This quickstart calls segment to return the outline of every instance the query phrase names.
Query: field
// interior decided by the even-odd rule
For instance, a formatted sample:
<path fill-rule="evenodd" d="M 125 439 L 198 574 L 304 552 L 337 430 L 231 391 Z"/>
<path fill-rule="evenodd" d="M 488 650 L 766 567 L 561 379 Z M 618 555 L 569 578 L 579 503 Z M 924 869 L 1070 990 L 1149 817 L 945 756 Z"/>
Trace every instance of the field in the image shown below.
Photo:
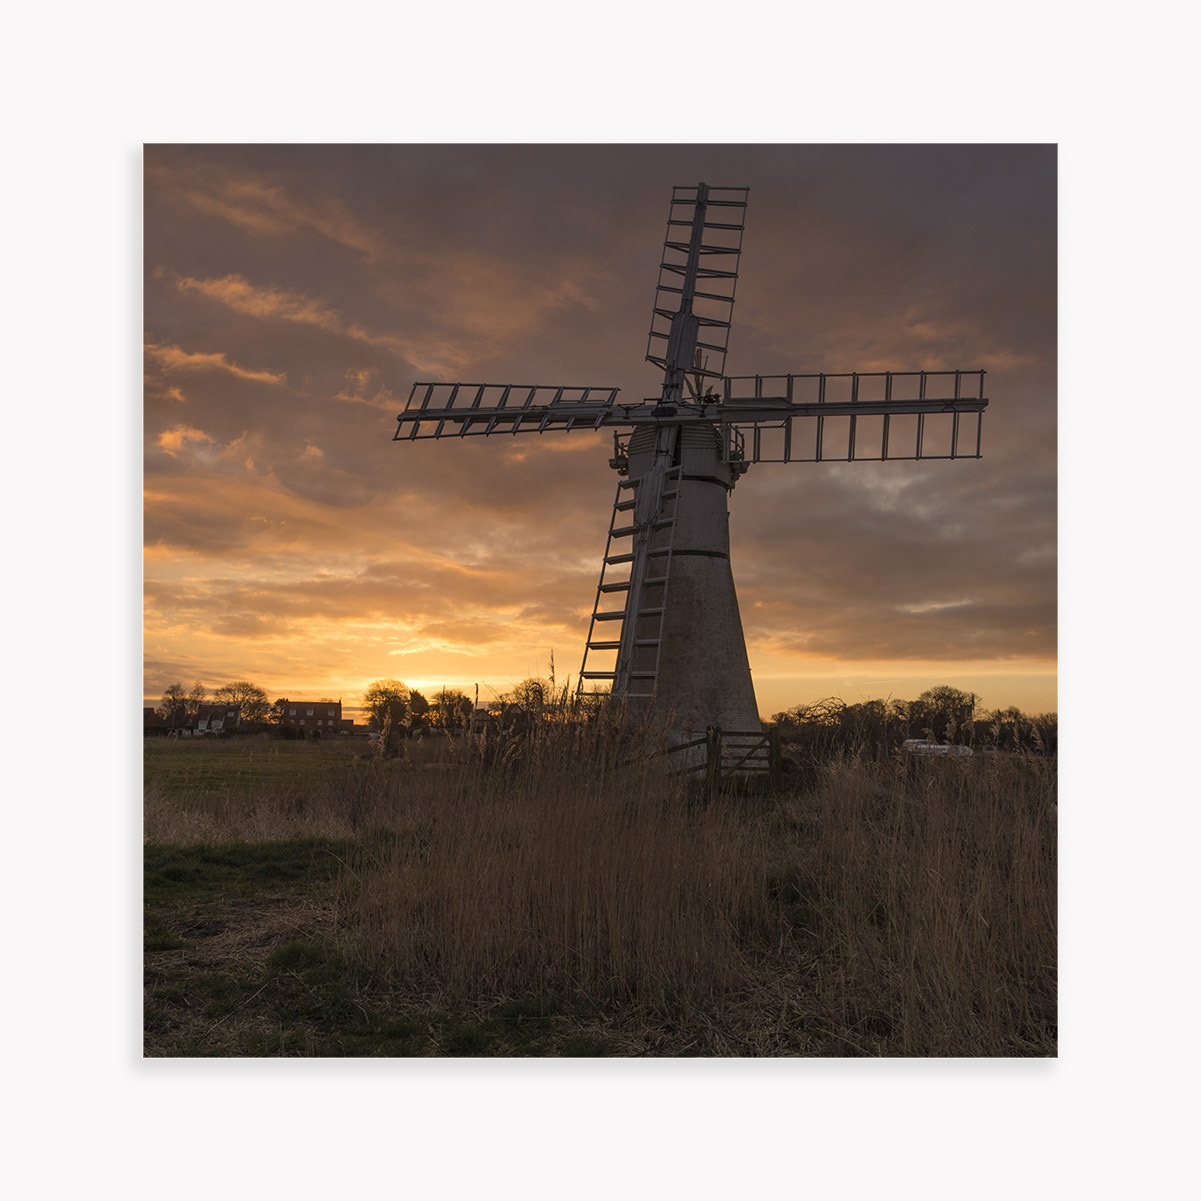
<path fill-rule="evenodd" d="M 661 760 L 634 757 L 616 730 L 549 725 L 503 753 L 488 753 L 462 739 L 409 744 L 405 759 L 377 760 L 362 741 L 148 740 L 145 747 L 145 1054 L 152 1056 L 1048 1056 L 1056 1054 L 1056 867 L 1055 760 L 1030 754 L 905 763 L 899 759 L 865 760 L 845 751 L 808 766 L 777 791 L 729 786 L 707 794 L 666 773 Z"/>

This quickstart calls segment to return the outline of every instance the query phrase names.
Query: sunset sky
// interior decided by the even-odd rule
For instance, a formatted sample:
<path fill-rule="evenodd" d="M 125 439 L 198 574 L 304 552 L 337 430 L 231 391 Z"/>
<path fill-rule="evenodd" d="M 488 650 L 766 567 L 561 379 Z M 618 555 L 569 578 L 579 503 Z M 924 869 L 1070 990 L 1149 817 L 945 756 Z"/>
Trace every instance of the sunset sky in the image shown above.
<path fill-rule="evenodd" d="M 446 684 L 488 698 L 530 675 L 546 676 L 552 650 L 559 680 L 578 671 L 617 477 L 608 467 L 610 432 L 392 443 L 396 415 L 415 380 L 618 386 L 625 401 L 657 395 L 662 374 L 642 360 L 672 184 L 750 186 L 728 374 L 957 368 L 988 370 L 983 460 L 753 466 L 731 496 L 732 563 L 761 714 L 821 698 L 909 697 L 942 682 L 977 692 L 984 705 L 1051 711 L 1056 705 L 1056 157 L 1054 146 L 388 146 L 146 146 L 145 235 L 145 703 L 156 704 L 167 685 L 254 680 L 273 697 L 339 697 L 352 709 L 371 680 L 393 676 L 428 693 Z"/>

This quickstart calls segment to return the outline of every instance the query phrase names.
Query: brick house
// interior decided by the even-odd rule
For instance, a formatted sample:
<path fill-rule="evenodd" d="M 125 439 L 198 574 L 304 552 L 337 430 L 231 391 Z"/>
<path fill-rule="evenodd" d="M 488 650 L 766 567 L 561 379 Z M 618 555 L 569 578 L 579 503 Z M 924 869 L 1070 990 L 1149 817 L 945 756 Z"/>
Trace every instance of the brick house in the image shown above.
<path fill-rule="evenodd" d="M 342 727 L 342 708 L 341 701 L 289 701 L 283 709 L 282 724 L 304 731 L 305 735 L 311 735 L 315 730 L 321 733 L 336 732 Z"/>

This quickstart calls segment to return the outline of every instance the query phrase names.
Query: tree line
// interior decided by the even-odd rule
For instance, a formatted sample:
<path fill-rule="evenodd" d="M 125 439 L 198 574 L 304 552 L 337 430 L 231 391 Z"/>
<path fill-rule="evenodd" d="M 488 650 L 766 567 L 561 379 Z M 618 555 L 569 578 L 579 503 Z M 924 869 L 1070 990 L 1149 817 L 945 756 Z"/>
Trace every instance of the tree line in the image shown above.
<path fill-rule="evenodd" d="M 238 706 L 241 723 L 261 724 L 266 721 L 270 710 L 267 695 L 262 689 L 248 681 L 237 681 L 217 688 L 211 695 L 203 684 L 196 682 L 189 691 L 179 682 L 168 686 L 156 710 L 157 715 L 171 730 L 192 728 L 197 721 L 201 707 L 206 704 Z"/>
<path fill-rule="evenodd" d="M 391 730 L 409 731 L 422 725 L 447 730 L 466 729 L 474 708 L 473 700 L 459 689 L 443 688 L 427 699 L 421 692 L 393 679 L 373 681 L 363 696 L 369 727 L 381 733 Z M 190 729 L 196 725 L 202 706 L 209 704 L 236 706 L 239 711 L 238 729 L 243 732 L 267 729 L 286 730 L 289 698 L 281 697 L 271 702 L 266 691 L 252 682 L 243 680 L 224 685 L 210 693 L 202 683 L 196 683 L 188 690 L 180 683 L 173 683 L 166 689 L 155 712 L 169 730 Z M 319 703 L 330 699 L 321 697 Z"/>
<path fill-rule="evenodd" d="M 817 753 L 851 750 L 887 755 L 909 738 L 961 744 L 978 749 L 1056 754 L 1057 748 L 1057 714 L 1027 714 L 1015 707 L 984 711 L 975 695 L 945 685 L 922 692 L 916 700 L 891 699 L 849 703 L 833 696 L 775 714 L 772 719 L 781 729 L 784 739 Z"/>
<path fill-rule="evenodd" d="M 939 686 L 921 693 L 916 700 L 889 699 L 849 703 L 833 696 L 788 709 L 772 716 L 786 740 L 818 753 L 851 749 L 886 755 L 910 737 L 957 743 L 977 748 L 1054 754 L 1057 749 L 1057 715 L 1027 714 L 1015 707 L 984 711 L 975 695 L 949 686 Z M 387 749 L 395 749 L 398 740 L 423 728 L 453 732 L 467 730 L 475 707 L 473 700 L 460 689 L 444 688 L 427 697 L 397 679 L 374 680 L 362 695 L 369 728 L 381 735 Z M 210 695 L 200 682 L 187 691 L 179 682 L 168 687 L 156 712 L 170 730 L 194 727 L 202 704 L 213 703 L 239 707 L 239 731 L 273 730 L 284 736 L 299 736 L 286 720 L 287 697 L 270 702 L 265 690 L 245 680 L 223 685 Z M 569 699 L 553 680 L 529 678 L 494 698 L 496 707 L 535 715 L 551 709 L 562 709 Z"/>

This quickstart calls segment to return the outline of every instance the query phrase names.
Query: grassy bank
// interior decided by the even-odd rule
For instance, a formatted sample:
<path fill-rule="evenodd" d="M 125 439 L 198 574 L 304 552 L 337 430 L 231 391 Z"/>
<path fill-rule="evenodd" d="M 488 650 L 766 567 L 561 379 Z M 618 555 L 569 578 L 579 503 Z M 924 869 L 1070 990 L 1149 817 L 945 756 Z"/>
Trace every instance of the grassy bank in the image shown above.
<path fill-rule="evenodd" d="M 147 1054 L 522 1055 L 1052 1055 L 1056 1052 L 1054 760 L 1007 756 L 901 765 L 833 759 L 780 793 L 698 795 L 651 763 L 621 766 L 620 743 L 609 734 L 551 728 L 507 754 L 485 759 L 464 743 L 439 743 L 399 762 L 377 763 L 343 746 L 221 743 L 155 746 L 147 761 Z"/>
<path fill-rule="evenodd" d="M 333 1056 L 600 1055 L 625 1052 L 603 1032 L 600 1016 L 554 995 L 452 1010 L 421 998 L 400 996 L 350 955 L 335 921 L 336 878 L 351 847 L 336 840 L 302 839 L 280 842 L 148 847 L 146 857 L 145 1054 L 153 1056 Z"/>

